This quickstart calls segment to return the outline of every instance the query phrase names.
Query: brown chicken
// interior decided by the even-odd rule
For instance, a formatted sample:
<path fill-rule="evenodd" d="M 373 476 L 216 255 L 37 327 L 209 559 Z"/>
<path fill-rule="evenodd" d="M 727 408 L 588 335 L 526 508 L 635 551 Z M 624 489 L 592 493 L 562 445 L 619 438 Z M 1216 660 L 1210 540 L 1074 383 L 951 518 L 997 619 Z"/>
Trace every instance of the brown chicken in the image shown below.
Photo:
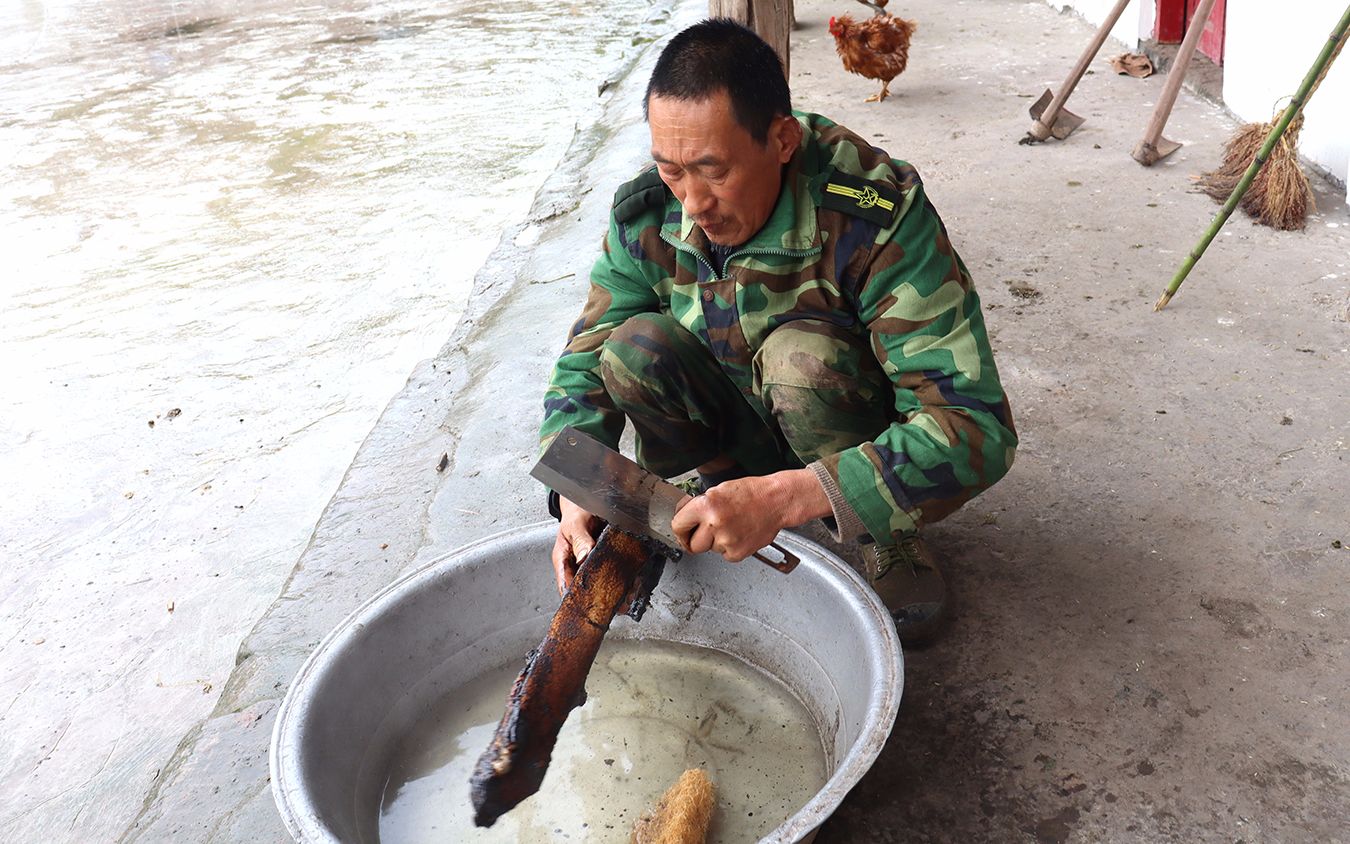
<path fill-rule="evenodd" d="M 881 81 L 882 87 L 880 93 L 867 98 L 866 102 L 881 101 L 887 97 L 890 82 L 906 69 L 910 39 L 917 23 L 888 14 L 875 5 L 878 15 L 856 23 L 848 14 L 830 19 L 829 30 L 835 39 L 837 51 L 846 70 L 864 77 Z"/>

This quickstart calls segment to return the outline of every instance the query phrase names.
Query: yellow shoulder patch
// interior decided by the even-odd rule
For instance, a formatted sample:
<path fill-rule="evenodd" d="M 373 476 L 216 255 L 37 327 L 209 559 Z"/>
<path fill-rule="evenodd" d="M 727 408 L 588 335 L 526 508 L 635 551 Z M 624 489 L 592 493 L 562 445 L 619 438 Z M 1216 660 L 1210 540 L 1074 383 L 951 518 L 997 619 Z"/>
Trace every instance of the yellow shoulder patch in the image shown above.
<path fill-rule="evenodd" d="M 901 198 L 899 191 L 889 185 L 862 179 L 836 170 L 822 187 L 821 207 L 839 211 L 863 218 L 884 228 L 889 227 L 892 222 Z"/>

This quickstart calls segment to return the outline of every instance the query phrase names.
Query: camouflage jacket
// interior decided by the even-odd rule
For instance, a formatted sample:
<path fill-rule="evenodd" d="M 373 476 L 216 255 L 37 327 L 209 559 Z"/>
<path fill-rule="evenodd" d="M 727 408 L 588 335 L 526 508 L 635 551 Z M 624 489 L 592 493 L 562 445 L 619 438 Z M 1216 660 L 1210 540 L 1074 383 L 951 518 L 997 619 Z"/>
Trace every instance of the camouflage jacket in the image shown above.
<path fill-rule="evenodd" d="M 841 536 L 851 540 L 865 532 L 883 541 L 943 517 L 1003 476 L 1012 462 L 1017 440 L 1009 408 L 994 363 L 976 291 L 914 169 L 821 116 L 798 113 L 804 132 L 802 145 L 788 165 L 779 199 L 763 229 L 729 258 L 724 279 L 712 268 L 706 238 L 652 168 L 619 190 L 600 258 L 593 268 L 589 298 L 551 377 L 540 436 L 546 444 L 568 423 L 614 446 L 625 422 L 609 400 L 598 373 L 599 350 L 612 329 L 636 312 L 669 313 L 707 344 L 733 382 L 751 399 L 752 357 L 775 326 L 799 318 L 827 320 L 869 338 L 873 353 L 894 385 L 895 421 L 873 441 L 825 458 L 812 466 L 830 496 Z"/>

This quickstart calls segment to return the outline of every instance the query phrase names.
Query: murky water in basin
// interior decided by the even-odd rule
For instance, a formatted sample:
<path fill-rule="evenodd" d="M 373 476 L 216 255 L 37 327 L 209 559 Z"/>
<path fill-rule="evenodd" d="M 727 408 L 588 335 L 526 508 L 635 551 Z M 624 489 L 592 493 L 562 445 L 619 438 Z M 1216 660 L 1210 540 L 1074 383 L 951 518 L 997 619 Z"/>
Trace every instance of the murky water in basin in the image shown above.
<path fill-rule="evenodd" d="M 568 146 L 575 126 L 598 116 L 597 86 L 659 29 L 661 2 L 502 2 L 492 0 L 13 0 L 0 4 L 0 499 L 0 836 L 7 840 L 114 840 L 130 821 L 189 725 L 208 714 L 228 675 L 241 639 L 280 589 L 364 436 L 417 362 L 435 354 L 456 324 L 474 275 L 506 227 L 524 217 L 535 191 Z M 371 537 L 368 553 L 377 556 L 390 537 Z"/>
<path fill-rule="evenodd" d="M 608 639 L 602 648 L 587 681 L 588 703 L 572 713 L 560 736 L 542 789 L 484 831 L 473 827 L 468 782 L 473 766 L 491 738 L 520 665 L 514 662 L 465 686 L 422 719 L 403 741 L 385 790 L 380 827 L 380 844 L 457 840 L 469 842 L 628 842 L 634 822 L 690 767 L 704 767 L 717 788 L 718 804 L 709 841 L 739 844 L 755 841 L 795 813 L 826 781 L 825 758 L 818 732 L 803 706 L 784 687 L 736 659 L 716 651 L 656 641 Z"/>

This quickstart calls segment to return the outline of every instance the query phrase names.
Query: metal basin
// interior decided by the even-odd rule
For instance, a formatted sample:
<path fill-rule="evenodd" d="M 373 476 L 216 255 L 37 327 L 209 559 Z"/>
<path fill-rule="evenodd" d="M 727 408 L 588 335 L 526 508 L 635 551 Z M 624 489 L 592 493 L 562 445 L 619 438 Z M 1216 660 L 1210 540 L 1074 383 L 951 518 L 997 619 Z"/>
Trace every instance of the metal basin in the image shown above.
<path fill-rule="evenodd" d="M 545 523 L 491 537 L 446 556 L 390 586 L 347 618 L 322 642 L 294 680 L 277 716 L 270 758 L 273 794 L 288 831 L 300 842 L 377 843 L 380 801 L 394 744 L 428 708 L 461 685 L 502 664 L 504 654 L 522 656 L 542 638 L 558 602 L 548 561 L 557 525 Z M 713 648 L 737 657 L 781 681 L 802 701 L 821 733 L 830 778 L 818 793 L 761 842 L 806 842 L 873 763 L 890 733 L 898 708 L 903 680 L 902 652 L 888 613 L 850 566 L 815 543 L 785 532 L 779 539 L 803 561 L 789 577 L 752 561 L 732 566 L 713 554 L 690 557 L 668 567 L 641 624 L 616 619 L 609 635 L 660 639 Z"/>

